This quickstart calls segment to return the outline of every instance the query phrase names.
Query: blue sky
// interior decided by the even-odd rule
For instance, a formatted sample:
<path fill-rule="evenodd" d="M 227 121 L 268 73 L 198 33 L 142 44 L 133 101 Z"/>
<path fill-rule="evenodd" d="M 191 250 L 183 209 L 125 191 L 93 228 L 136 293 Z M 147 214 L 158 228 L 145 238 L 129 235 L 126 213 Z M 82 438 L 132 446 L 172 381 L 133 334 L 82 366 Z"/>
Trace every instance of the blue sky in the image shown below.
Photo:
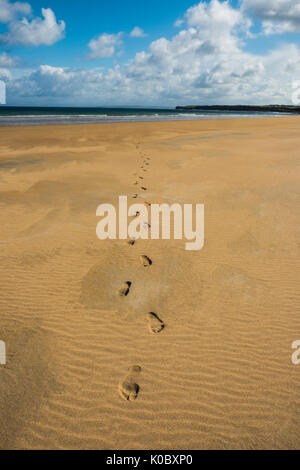
<path fill-rule="evenodd" d="M 55 13 L 57 19 L 63 19 L 66 23 L 66 35 L 64 40 L 53 44 L 50 48 L 46 46 L 32 47 L 13 47 L 13 53 L 21 57 L 30 66 L 46 63 L 50 65 L 59 67 L 76 66 L 80 65 L 91 68 L 95 66 L 95 62 L 88 59 L 87 43 L 94 37 L 102 33 L 116 34 L 121 31 L 128 34 L 135 26 L 139 26 L 146 32 L 147 36 L 138 39 L 128 38 L 122 54 L 118 59 L 118 63 L 124 63 L 133 57 L 135 53 L 144 50 L 151 42 L 163 36 L 171 38 L 176 32 L 174 24 L 177 19 L 183 16 L 186 10 L 197 2 L 190 0 L 151 0 L 147 1 L 135 0 L 112 0 L 108 1 L 100 0 L 33 0 L 29 2 L 35 15 L 39 16 L 42 8 L 51 8 Z M 97 65 L 105 67 L 113 66 L 115 58 L 105 58 L 97 61 Z M 0 25 L 0 31 L 5 31 L 6 25 Z M 3 51 L 8 49 L 2 45 Z"/>
<path fill-rule="evenodd" d="M 227 0 L 204 0 L 200 1 L 182 0 L 112 0 L 108 1 L 98 0 L 33 0 L 15 3 L 9 0 L 0 0 L 0 78 L 7 83 L 8 104 L 19 105 L 142 105 L 169 106 L 194 103 L 258 103 L 291 102 L 293 82 L 300 79 L 300 0 Z"/>

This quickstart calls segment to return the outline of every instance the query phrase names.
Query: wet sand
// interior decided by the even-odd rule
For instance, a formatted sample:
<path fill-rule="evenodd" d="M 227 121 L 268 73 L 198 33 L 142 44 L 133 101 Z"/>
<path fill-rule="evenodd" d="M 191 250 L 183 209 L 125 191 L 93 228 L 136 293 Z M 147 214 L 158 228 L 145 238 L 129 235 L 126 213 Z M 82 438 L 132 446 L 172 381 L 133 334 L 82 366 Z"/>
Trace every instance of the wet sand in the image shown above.
<path fill-rule="evenodd" d="M 21 127 L 0 128 L 0 286 L 0 340 L 6 341 L 7 365 L 0 365 L 0 448 L 5 449 L 295 449 L 300 447 L 300 366 L 291 364 L 292 342 L 300 339 L 300 239 L 299 216 L 300 206 L 299 117 L 279 117 L 275 118 L 175 122 Z M 185 240 L 139 240 L 131 245 L 125 240 L 99 240 L 96 236 L 96 207 L 103 203 L 117 204 L 119 195 L 128 195 L 128 202 L 205 204 L 205 245 L 201 251 L 185 251 Z"/>

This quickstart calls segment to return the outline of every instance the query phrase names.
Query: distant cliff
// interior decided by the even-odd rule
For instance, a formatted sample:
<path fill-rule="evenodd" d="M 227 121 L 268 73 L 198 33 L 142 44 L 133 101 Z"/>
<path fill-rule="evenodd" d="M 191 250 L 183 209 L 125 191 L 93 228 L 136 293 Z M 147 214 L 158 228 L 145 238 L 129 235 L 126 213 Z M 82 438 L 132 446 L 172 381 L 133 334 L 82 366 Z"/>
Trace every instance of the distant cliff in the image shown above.
<path fill-rule="evenodd" d="M 300 106 L 280 105 L 267 105 L 261 106 L 239 105 L 217 105 L 207 106 L 192 105 L 188 106 L 177 106 L 176 109 L 179 110 L 190 110 L 213 111 L 228 111 L 247 112 L 251 113 L 252 112 L 266 112 L 287 113 L 300 114 Z"/>

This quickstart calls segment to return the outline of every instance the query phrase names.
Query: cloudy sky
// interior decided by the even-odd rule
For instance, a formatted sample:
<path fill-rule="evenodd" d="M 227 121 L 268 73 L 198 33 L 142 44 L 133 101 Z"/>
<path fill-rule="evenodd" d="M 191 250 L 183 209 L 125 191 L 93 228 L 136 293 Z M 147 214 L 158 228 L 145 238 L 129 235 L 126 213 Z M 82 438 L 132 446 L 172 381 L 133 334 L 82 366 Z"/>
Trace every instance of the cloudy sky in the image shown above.
<path fill-rule="evenodd" d="M 180 104 L 292 104 L 293 81 L 300 80 L 300 0 L 209 0 L 197 2 L 189 0 L 30 0 L 29 2 L 0 0 L 0 78 L 7 83 L 7 105 L 85 106 L 117 105 L 144 106 L 174 106 Z"/>

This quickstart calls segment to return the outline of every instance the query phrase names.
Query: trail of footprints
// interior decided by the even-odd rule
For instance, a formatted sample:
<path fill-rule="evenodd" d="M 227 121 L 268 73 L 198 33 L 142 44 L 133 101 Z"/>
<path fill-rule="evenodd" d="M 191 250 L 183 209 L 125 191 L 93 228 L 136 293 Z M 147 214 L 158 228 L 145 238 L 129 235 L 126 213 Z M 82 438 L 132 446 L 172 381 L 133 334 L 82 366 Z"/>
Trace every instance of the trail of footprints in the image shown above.
<path fill-rule="evenodd" d="M 140 388 L 137 382 L 138 377 L 142 370 L 140 366 L 136 365 L 129 368 L 128 373 L 119 383 L 119 393 L 122 398 L 127 401 L 134 401 L 138 396 Z M 145 319 L 148 325 L 149 332 L 153 334 L 158 334 L 165 328 L 165 324 L 156 312 L 149 312 L 145 314 Z M 140 151 L 140 144 L 137 143 L 136 147 L 140 152 L 140 156 L 143 160 L 140 169 L 146 173 L 150 164 L 150 157 Z M 119 287 L 118 294 L 122 297 L 126 297 L 130 294 L 130 290 L 132 285 L 132 281 L 126 281 Z M 149 269 L 153 263 L 151 258 L 146 255 L 140 255 L 140 262 L 144 268 Z M 134 173 L 137 178 L 133 185 L 135 186 L 143 184 L 140 188 L 143 191 L 147 191 L 144 181 L 144 177 Z M 134 247 L 136 243 L 136 239 L 131 239 L 127 242 L 129 246 Z M 138 198 L 140 194 L 136 193 L 132 196 L 133 200 Z M 145 202 L 146 206 L 151 206 L 151 203 Z M 134 216 L 136 217 L 139 215 L 139 211 Z M 150 223 L 146 225 L 150 228 Z"/>

